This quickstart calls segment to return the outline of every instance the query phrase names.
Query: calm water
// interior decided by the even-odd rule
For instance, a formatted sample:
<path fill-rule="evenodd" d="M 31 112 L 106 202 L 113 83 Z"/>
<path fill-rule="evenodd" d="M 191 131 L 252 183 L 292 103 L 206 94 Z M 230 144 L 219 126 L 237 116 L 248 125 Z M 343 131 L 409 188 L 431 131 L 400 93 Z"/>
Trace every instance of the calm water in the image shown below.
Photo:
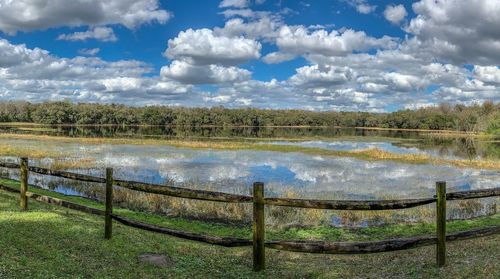
<path fill-rule="evenodd" d="M 67 160 L 91 159 L 94 168 L 73 171 L 100 176 L 104 176 L 104 168 L 108 166 L 115 168 L 115 178 L 164 184 L 168 183 L 177 186 L 221 191 L 231 193 L 249 194 L 252 182 L 259 181 L 266 183 L 266 196 L 284 196 L 291 191 L 303 198 L 336 199 L 370 199 L 431 197 L 435 190 L 434 186 L 436 181 L 443 180 L 447 181 L 449 192 L 463 190 L 500 187 L 500 171 L 456 168 L 452 166 L 427 164 L 417 165 L 386 161 L 365 161 L 352 158 L 335 157 L 265 151 L 245 151 L 197 150 L 156 145 L 111 145 L 107 144 L 91 145 L 86 144 L 24 140 L 1 139 L 0 144 L 19 147 L 28 146 L 36 146 L 37 150 L 66 153 Z M 321 140 L 306 139 L 297 141 L 282 139 L 293 135 L 291 131 L 260 131 L 255 139 L 264 134 L 268 137 L 279 137 L 279 140 L 265 140 L 269 144 L 294 145 L 335 150 L 359 150 L 369 148 L 377 148 L 396 153 L 428 154 L 434 156 L 453 158 L 481 157 L 496 158 L 489 152 L 499 147 L 492 143 L 471 142 L 475 149 L 473 153 L 462 149 L 461 139 L 449 139 L 442 143 L 415 133 L 369 132 L 363 130 L 359 136 L 357 130 L 348 130 L 341 133 L 336 128 L 331 131 L 334 135 L 327 136 L 325 129 L 307 129 L 299 136 L 321 137 Z M 40 186 L 68 194 L 86 195 L 76 188 L 69 186 L 65 180 L 32 175 L 31 182 Z M 498 199 L 482 199 L 482 205 L 466 217 L 493 213 L 496 209 L 495 203 Z M 34 161 L 30 164 L 50 167 L 56 160 L 52 157 Z M 57 128 L 59 130 L 47 132 L 68 135 L 77 131 L 86 131 L 73 128 Z M 223 133 L 231 133 L 230 137 L 249 137 L 246 130 L 242 134 L 224 130 L 219 132 L 218 137 L 227 136 Z M 4 170 L 3 176 L 16 177 L 18 172 Z M 16 161 L 16 158 L 3 157 L 3 160 Z M 173 133 L 167 136 L 178 136 L 178 132 Z M 196 135 L 187 132 L 191 138 Z M 457 218 L 465 217 L 457 214 Z"/>
<path fill-rule="evenodd" d="M 424 153 L 442 157 L 471 159 L 482 158 L 500 159 L 500 138 L 488 141 L 481 141 L 470 138 L 444 138 L 430 137 L 424 132 L 368 130 L 348 128 L 343 129 L 322 127 L 318 128 L 230 128 L 219 127 L 199 128 L 193 127 L 187 128 L 129 126 L 96 127 L 92 126 L 34 126 L 30 127 L 0 126 L 0 133 L 16 133 L 54 135 L 76 137 L 119 137 L 142 138 L 185 138 L 201 140 L 213 140 L 226 139 L 241 140 L 253 140 L 266 139 L 266 142 L 273 139 L 279 139 L 278 144 L 295 144 L 310 147 L 320 147 L 328 149 L 345 150 L 352 150 L 376 147 L 390 152 L 405 153 Z M 293 143 L 286 140 L 292 139 Z"/>

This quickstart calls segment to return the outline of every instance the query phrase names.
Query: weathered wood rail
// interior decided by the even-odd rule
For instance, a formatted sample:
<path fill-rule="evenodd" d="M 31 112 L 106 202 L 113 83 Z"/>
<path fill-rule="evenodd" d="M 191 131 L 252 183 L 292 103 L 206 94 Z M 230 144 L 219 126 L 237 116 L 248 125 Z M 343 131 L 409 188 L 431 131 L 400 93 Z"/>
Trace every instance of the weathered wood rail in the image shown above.
<path fill-rule="evenodd" d="M 446 235 L 446 200 L 464 200 L 500 196 L 500 187 L 489 189 L 474 190 L 446 193 L 446 182 L 436 182 L 436 195 L 432 198 L 392 200 L 331 200 L 268 198 L 264 197 L 264 184 L 259 182 L 253 184 L 253 196 L 249 196 L 152 184 L 140 182 L 113 179 L 113 169 L 107 168 L 105 178 L 51 169 L 29 166 L 27 158 L 20 158 L 20 164 L 5 162 L 0 162 L 0 168 L 20 169 L 20 189 L 15 189 L 4 185 L 0 185 L 1 190 L 20 193 L 20 208 L 26 211 L 28 207 L 27 198 L 76 210 L 105 217 L 105 239 L 112 238 L 112 219 L 125 225 L 153 232 L 165 234 L 189 240 L 227 247 L 253 246 L 253 254 L 254 270 L 259 271 L 265 269 L 265 247 L 273 249 L 310 253 L 341 254 L 356 254 L 375 253 L 408 249 L 436 244 L 436 260 L 438 267 L 446 264 L 446 242 L 486 236 L 500 233 L 500 226 L 490 227 L 455 233 Z M 436 203 L 436 236 L 424 236 L 376 241 L 358 242 L 293 241 L 265 241 L 264 205 L 337 210 L 394 210 L 415 207 L 432 203 Z M 181 231 L 140 222 L 113 213 L 113 186 L 125 188 L 136 191 L 190 199 L 220 202 L 241 203 L 253 203 L 253 240 L 228 237 L 211 236 L 195 233 Z M 98 209 L 52 197 L 36 194 L 28 191 L 28 172 L 87 182 L 106 184 L 106 191 L 105 210 Z"/>

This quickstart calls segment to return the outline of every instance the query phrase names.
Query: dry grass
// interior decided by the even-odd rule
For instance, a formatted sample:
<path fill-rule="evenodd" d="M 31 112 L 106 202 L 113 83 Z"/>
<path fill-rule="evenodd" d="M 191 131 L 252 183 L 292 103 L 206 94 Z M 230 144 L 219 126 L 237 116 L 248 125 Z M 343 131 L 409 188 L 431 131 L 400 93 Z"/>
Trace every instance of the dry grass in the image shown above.
<path fill-rule="evenodd" d="M 39 159 L 44 158 L 62 158 L 70 155 L 69 154 L 61 152 L 49 150 L 45 150 L 38 148 L 33 147 L 35 146 L 25 146 L 21 147 L 17 146 L 13 146 L 9 144 L 0 144 L 0 156 L 24 157 Z"/>
<path fill-rule="evenodd" d="M 273 206 L 266 209 L 266 224 L 271 228 L 279 230 L 294 227 L 330 226 L 334 222 L 336 226 L 355 227 L 366 225 L 374 226 L 401 223 L 429 223 L 434 221 L 435 215 L 434 205 L 427 205 L 409 209 L 382 211 L 337 211 Z M 193 200 L 139 192 L 117 187 L 114 192 L 114 201 L 121 207 L 143 212 L 150 212 L 173 217 L 181 217 L 190 219 L 240 224 L 251 224 L 252 212 L 251 204 L 224 203 Z M 449 202 L 448 207 L 449 217 L 454 218 L 468 218 L 477 217 L 480 212 L 491 214 L 495 214 L 498 201 L 486 205 L 479 200 L 469 200 L 471 201 Z M 104 187 L 100 185 L 62 179 L 45 180 L 44 176 L 37 176 L 37 184 L 49 185 L 49 188 L 62 185 L 97 200 L 104 200 Z M 192 182 L 182 186 L 194 189 L 207 189 L 206 185 L 198 184 Z M 281 196 L 289 198 L 299 198 L 301 194 L 290 190 Z M 239 193 L 245 193 L 242 187 Z"/>
<path fill-rule="evenodd" d="M 403 154 L 393 153 L 374 148 L 370 149 L 347 151 L 327 150 L 319 148 L 313 148 L 297 146 L 268 144 L 261 144 L 253 142 L 243 141 L 211 141 L 189 140 L 167 139 L 140 139 L 118 138 L 76 138 L 56 136 L 38 135 L 4 134 L 0 134 L 0 139 L 13 139 L 36 140 L 79 143 L 84 144 L 121 144 L 144 145 L 167 145 L 180 148 L 203 149 L 228 150 L 254 150 L 284 152 L 298 152 L 312 155 L 316 155 L 340 157 L 349 157 L 363 160 L 374 161 L 382 161 L 387 160 L 415 164 L 423 164 L 450 165 L 461 168 L 472 168 L 481 169 L 500 170 L 500 161 L 489 159 L 448 159 L 436 157 L 424 154 Z M 39 158 L 44 157 L 51 157 L 46 152 L 38 150 L 26 150 L 3 145 L 6 149 L 0 148 L 0 155 L 15 156 L 26 156 Z M 30 155 L 32 151 L 34 156 Z"/>
<path fill-rule="evenodd" d="M 53 162 L 50 164 L 50 168 L 56 170 L 77 169 L 92 169 L 97 167 L 96 164 L 96 160 L 93 158 L 55 158 Z"/>

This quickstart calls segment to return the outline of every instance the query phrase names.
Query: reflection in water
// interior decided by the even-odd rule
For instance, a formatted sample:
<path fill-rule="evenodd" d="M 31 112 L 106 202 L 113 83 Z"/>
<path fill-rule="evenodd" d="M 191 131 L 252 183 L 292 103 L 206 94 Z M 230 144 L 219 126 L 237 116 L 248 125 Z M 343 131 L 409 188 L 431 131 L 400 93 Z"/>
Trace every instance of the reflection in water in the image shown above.
<path fill-rule="evenodd" d="M 326 139 L 332 142 L 336 141 L 367 142 L 377 142 L 381 144 L 389 145 L 397 152 L 397 147 L 417 150 L 414 152 L 422 152 L 447 157 L 454 157 L 470 159 L 481 158 L 500 159 L 500 141 L 480 141 L 473 138 L 431 137 L 422 132 L 408 131 L 378 130 L 372 130 L 348 128 L 312 127 L 304 128 L 286 127 L 188 127 L 128 126 L 38 126 L 28 127 L 6 126 L 0 126 L 0 132 L 51 135 L 77 137 L 122 137 L 145 138 L 193 138 L 199 140 L 214 140 L 221 138 L 239 139 L 244 138 L 258 139 L 265 138 L 294 139 L 301 138 L 305 139 L 316 138 Z"/>
<path fill-rule="evenodd" d="M 266 183 L 266 196 L 289 196 L 292 192 L 294 197 L 326 199 L 375 199 L 420 198 L 434 196 L 435 181 L 442 180 L 447 181 L 449 192 L 463 190 L 500 187 L 500 171 L 465 169 L 441 165 L 416 165 L 387 161 L 365 161 L 352 158 L 314 156 L 301 153 L 286 153 L 266 151 L 226 151 L 185 149 L 166 146 L 116 145 L 85 145 L 73 143 L 62 143 L 56 146 L 39 144 L 39 149 L 55 149 L 78 157 L 93 158 L 97 167 L 90 169 L 73 171 L 100 176 L 104 176 L 104 166 L 114 167 L 115 178 L 120 179 L 141 181 L 160 184 L 171 184 L 181 187 L 189 187 L 249 195 L 252 182 L 259 181 Z M 448 212 L 450 218 L 463 218 L 492 213 L 496 210 L 496 199 L 483 199 L 480 203 L 454 204 Z M 100 194 L 76 187 L 64 180 L 32 175 L 31 182 L 62 193 L 76 195 L 81 194 L 95 198 L 100 198 Z M 328 143 L 320 141 L 312 141 L 298 144 L 323 146 L 321 148 L 362 148 L 374 145 L 383 148 L 388 148 L 394 152 L 402 151 L 422 152 L 417 149 L 393 146 L 387 143 L 343 142 Z M 388 221 L 375 217 L 369 220 L 334 212 L 330 215 L 332 224 L 353 225 L 374 225 Z M 410 221 L 418 219 L 422 212 L 406 214 L 398 212 L 392 214 L 391 219 Z M 50 166 L 54 160 L 48 159 L 30 161 L 32 165 Z M 11 139 L 10 144 L 26 145 L 27 141 Z M 9 176 L 17 177 L 17 171 L 10 171 Z M 428 212 L 433 207 L 426 207 Z M 12 160 L 16 158 L 4 158 Z"/>

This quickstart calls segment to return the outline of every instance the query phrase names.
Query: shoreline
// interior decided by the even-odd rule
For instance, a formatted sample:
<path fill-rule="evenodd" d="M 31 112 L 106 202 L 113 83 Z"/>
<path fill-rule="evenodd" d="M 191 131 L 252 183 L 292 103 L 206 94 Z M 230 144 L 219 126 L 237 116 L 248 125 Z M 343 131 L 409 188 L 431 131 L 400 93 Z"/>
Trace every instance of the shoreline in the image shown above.
<path fill-rule="evenodd" d="M 12 134 L 0 133 L 0 139 L 14 139 L 41 141 L 59 141 L 93 145 L 102 144 L 158 145 L 164 145 L 179 148 L 224 150 L 232 151 L 243 150 L 268 151 L 283 152 L 298 152 L 309 155 L 340 157 L 348 157 L 368 161 L 392 161 L 411 164 L 426 164 L 449 165 L 460 168 L 470 168 L 479 169 L 500 170 L 500 161 L 489 159 L 447 159 L 424 154 L 403 154 L 393 153 L 377 149 L 353 150 L 348 151 L 330 150 L 319 148 L 288 145 L 283 145 L 244 141 L 205 141 L 185 139 L 186 140 L 174 139 L 142 139 L 120 138 L 89 138 L 25 134 Z M 33 150 L 29 149 L 22 150 L 5 145 L 0 150 L 0 154 L 6 156 L 23 156 L 34 157 Z M 36 157 L 44 157 L 44 152 L 38 152 Z"/>
<path fill-rule="evenodd" d="M 483 134 L 476 132 L 470 132 L 454 130 L 415 129 L 399 128 L 373 127 L 351 126 L 326 126 L 304 125 L 290 125 L 286 126 L 274 125 L 259 126 L 243 125 L 160 125 L 138 124 L 129 124 L 125 125 L 121 124 L 49 124 L 25 122 L 0 122 L 0 126 L 25 127 L 31 126 L 60 127 L 156 127 L 179 128 L 257 128 L 263 129 L 268 128 L 287 128 L 310 129 L 345 129 L 368 130 L 391 131 L 416 132 L 431 133 L 456 134 L 471 136 L 492 136 L 494 135 Z"/>

